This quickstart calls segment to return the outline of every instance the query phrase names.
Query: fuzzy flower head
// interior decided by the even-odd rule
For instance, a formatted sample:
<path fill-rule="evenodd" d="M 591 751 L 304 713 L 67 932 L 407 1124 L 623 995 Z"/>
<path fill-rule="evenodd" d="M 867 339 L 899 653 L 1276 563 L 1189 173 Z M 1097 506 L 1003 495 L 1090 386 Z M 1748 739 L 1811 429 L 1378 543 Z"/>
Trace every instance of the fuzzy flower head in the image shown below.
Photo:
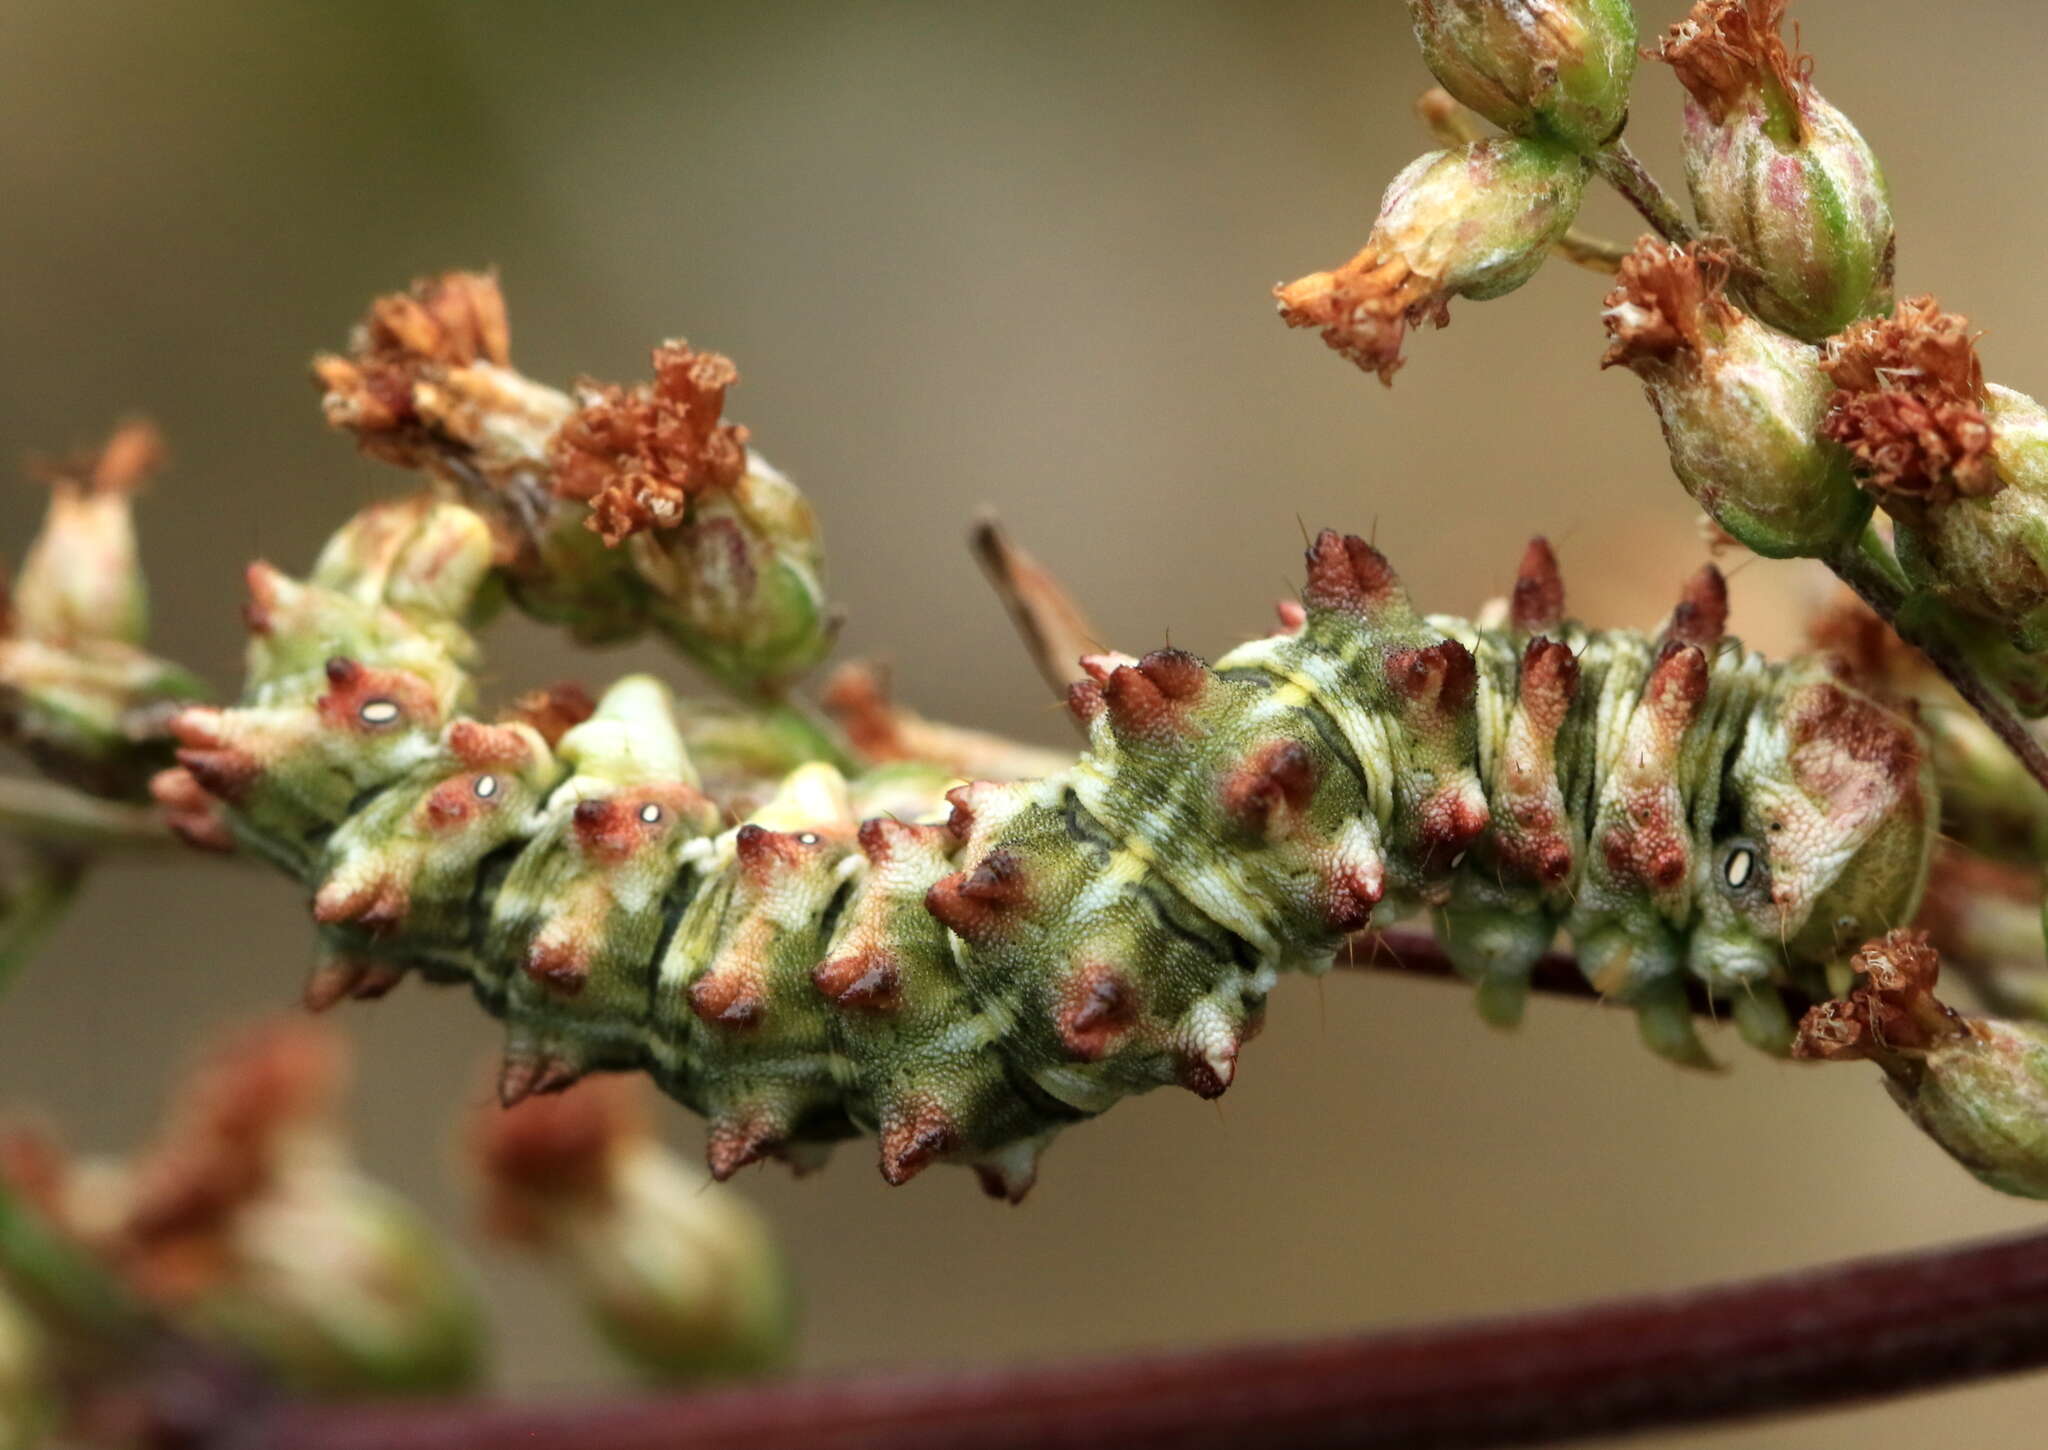
<path fill-rule="evenodd" d="M 1739 296 L 1765 323 L 1815 342 L 1853 320 L 1889 305 L 1895 240 L 1889 201 L 1876 159 L 1854 127 L 1811 83 L 1811 60 L 1788 49 L 1780 36 L 1786 0 L 1699 0 L 1687 18 L 1672 27 L 1657 51 L 1689 92 L 1683 145 L 1689 187 L 1704 230 L 1731 241 L 1741 261 L 1735 280 Z"/>
<path fill-rule="evenodd" d="M 703 492 L 733 489 L 747 470 L 747 429 L 722 419 L 726 393 L 740 376 L 731 361 L 719 353 L 694 351 L 685 341 L 673 340 L 653 350 L 654 381 L 633 388 L 586 383 L 579 391 L 580 410 L 564 424 L 552 447 L 556 495 L 589 504 L 588 527 L 615 546 L 634 533 L 675 527 L 683 522 L 690 500 Z"/>
<path fill-rule="evenodd" d="M 1311 274 L 1275 289 L 1281 316 L 1289 327 L 1318 327 L 1328 346 L 1388 384 L 1402 363 L 1401 346 L 1408 330 L 1427 321 L 1444 326 L 1452 298 L 1490 299 L 1512 291 L 1532 277 L 1577 216 L 1587 169 L 1577 152 L 1551 142 L 1498 137 L 1426 154 L 1405 168 L 1387 188 L 1368 244 L 1343 267 Z"/>
<path fill-rule="evenodd" d="M 1963 316 L 1942 312 L 1931 296 L 1900 301 L 1892 316 L 1858 322 L 1826 344 L 1823 366 L 1836 386 L 1825 423 L 1826 434 L 1849 448 L 1865 486 L 1883 495 L 1918 499 L 1936 507 L 1958 496 L 1984 497 L 2004 486 L 1992 455 L 1993 431 L 1986 413 L 1988 395 L 1972 332 Z"/>
<path fill-rule="evenodd" d="M 1871 501 L 1853 484 L 1846 454 L 1818 435 L 1830 387 L 1817 350 L 1760 324 L 1725 297 L 1733 263 L 1725 252 L 1703 245 L 1680 247 L 1646 236 L 1623 263 L 1602 315 L 1610 340 L 1602 365 L 1627 367 L 1638 375 L 1660 417 L 1674 473 L 1714 523 L 1748 548 L 1767 557 L 1823 556 L 1861 528 Z"/>

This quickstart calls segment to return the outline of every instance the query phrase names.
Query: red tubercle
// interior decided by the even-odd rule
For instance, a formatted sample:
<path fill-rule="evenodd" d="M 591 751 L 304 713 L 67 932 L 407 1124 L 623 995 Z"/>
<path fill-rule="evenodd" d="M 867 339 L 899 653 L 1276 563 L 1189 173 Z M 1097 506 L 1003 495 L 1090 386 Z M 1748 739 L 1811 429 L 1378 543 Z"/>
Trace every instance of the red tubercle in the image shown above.
<path fill-rule="evenodd" d="M 402 925 L 410 911 L 410 893 L 406 881 L 393 873 L 383 872 L 368 879 L 348 884 L 333 880 L 324 883 L 315 894 L 312 911 L 315 920 L 322 925 L 351 925 L 374 936 L 388 935 Z"/>
<path fill-rule="evenodd" d="M 772 1155 L 787 1140 L 788 1130 L 779 1117 L 768 1111 L 755 1111 L 715 1116 L 711 1122 L 706 1145 L 707 1167 L 714 1180 L 725 1182 L 741 1169 Z"/>
<path fill-rule="evenodd" d="M 316 1013 L 328 1010 L 344 1000 L 378 1000 L 396 988 L 403 981 L 403 969 L 390 964 L 351 958 L 338 958 L 323 962 L 310 973 L 302 990 L 302 1002 L 306 1009 Z"/>
<path fill-rule="evenodd" d="M 1711 563 L 1705 565 L 1687 581 L 1666 632 L 1666 639 L 1707 650 L 1714 648 L 1725 636 L 1729 606 L 1726 581 L 1720 570 Z"/>
<path fill-rule="evenodd" d="M 755 974 L 737 967 L 728 967 L 707 972 L 690 984 L 686 998 L 694 1014 L 707 1025 L 728 1030 L 747 1031 L 759 1026 L 765 1015 L 765 1006 Z"/>
<path fill-rule="evenodd" d="M 166 826 L 184 843 L 198 849 L 224 853 L 234 851 L 235 845 L 229 825 L 219 809 L 217 797 L 206 788 L 188 767 L 178 766 L 157 772 L 149 782 L 150 795 L 161 810 Z"/>
<path fill-rule="evenodd" d="M 1325 874 L 1318 888 L 1319 904 L 1324 924 L 1332 933 L 1347 934 L 1364 929 L 1370 921 L 1373 910 L 1384 897 L 1384 870 L 1376 864 L 1370 867 L 1349 863 L 1340 863 Z"/>
<path fill-rule="evenodd" d="M 1159 746 L 1182 737 L 1191 723 L 1191 711 L 1205 691 L 1209 676 L 1206 665 L 1195 655 L 1174 648 L 1150 652 L 1135 665 L 1118 666 L 1099 688 L 1112 726 L 1120 737 Z"/>
<path fill-rule="evenodd" d="M 1029 887 L 1023 862 L 1013 851 L 998 848 L 969 869 L 942 878 L 928 890 L 925 903 L 928 911 L 946 928 L 970 943 L 989 941 L 1000 935 L 1029 904 Z"/>
<path fill-rule="evenodd" d="M 1180 1085 L 1202 1098 L 1212 1100 L 1221 1096 L 1234 1080 L 1242 1038 L 1236 1036 L 1221 1053 L 1208 1054 L 1192 1048 L 1183 1050 L 1176 1059 L 1176 1078 Z"/>
<path fill-rule="evenodd" d="M 439 722 L 440 706 L 427 682 L 409 671 L 368 667 L 350 657 L 336 656 L 326 661 L 325 672 L 330 688 L 316 702 L 319 715 L 327 726 L 365 735 L 402 728 L 431 727 Z"/>
<path fill-rule="evenodd" d="M 586 1075 L 581 1065 L 559 1053 L 527 1056 L 507 1057 L 502 1065 L 498 1081 L 498 1094 L 501 1106 L 509 1109 L 530 1097 L 565 1092 Z"/>
<path fill-rule="evenodd" d="M 1224 776 L 1221 785 L 1222 808 L 1240 828 L 1256 833 L 1265 831 L 1281 812 L 1300 813 L 1310 804 L 1321 776 L 1313 753 L 1299 741 L 1282 738 L 1257 747 L 1244 762 Z"/>
<path fill-rule="evenodd" d="M 1450 638 L 1426 647 L 1390 651 L 1383 665 L 1389 687 L 1416 708 L 1451 718 L 1469 709 L 1476 692 L 1477 671 L 1475 658 L 1463 644 Z"/>
<path fill-rule="evenodd" d="M 1485 833 L 1491 823 L 1490 811 L 1484 798 L 1460 781 L 1441 788 L 1421 804 L 1416 836 L 1427 870 L 1434 872 L 1446 870 Z"/>
<path fill-rule="evenodd" d="M 1539 636 L 1530 641 L 1524 652 L 1518 682 L 1519 700 L 1525 712 L 1548 736 L 1553 736 L 1563 721 L 1577 692 L 1580 676 L 1579 662 L 1569 647 L 1560 642 Z"/>
<path fill-rule="evenodd" d="M 1707 694 L 1709 671 L 1706 655 L 1697 645 L 1683 644 L 1673 640 L 1665 646 L 1644 687 L 1642 701 L 1672 742 L 1697 718 Z"/>
<path fill-rule="evenodd" d="M 1087 965 L 1061 983 L 1055 1026 L 1062 1046 L 1073 1059 L 1093 1063 L 1108 1055 L 1136 1023 L 1139 1014 L 1138 993 L 1128 977 L 1112 965 L 1098 964 Z"/>
<path fill-rule="evenodd" d="M 1406 608 L 1405 594 L 1388 560 L 1372 545 L 1358 536 L 1341 536 L 1331 529 L 1320 532 L 1306 554 L 1307 568 L 1304 602 L 1308 610 L 1334 610 L 1365 618 L 1393 608 Z"/>
<path fill-rule="evenodd" d="M 910 823 L 886 815 L 864 819 L 857 828 L 856 840 L 864 856 L 873 867 L 884 867 L 895 861 L 900 852 L 925 850 L 943 852 L 951 849 L 957 838 L 950 826 Z"/>
<path fill-rule="evenodd" d="M 587 951 L 578 944 L 554 938 L 532 943 L 521 966 L 528 978 L 552 994 L 563 997 L 572 997 L 581 993 L 589 978 L 590 964 Z"/>
<path fill-rule="evenodd" d="M 811 980 L 820 994 L 837 1007 L 877 1014 L 892 1013 L 901 1007 L 901 970 L 896 958 L 885 950 L 869 948 L 822 960 L 812 969 Z"/>
<path fill-rule="evenodd" d="M 891 1186 L 900 1186 L 961 1145 L 961 1134 L 951 1114 L 938 1103 L 923 1098 L 894 1106 L 884 1114 L 879 1133 L 879 1165 L 882 1176 Z"/>
<path fill-rule="evenodd" d="M 1565 592 L 1558 561 L 1547 539 L 1539 535 L 1530 540 L 1519 566 L 1510 601 L 1510 618 L 1515 629 L 1525 633 L 1536 633 L 1556 629 L 1564 620 Z"/>

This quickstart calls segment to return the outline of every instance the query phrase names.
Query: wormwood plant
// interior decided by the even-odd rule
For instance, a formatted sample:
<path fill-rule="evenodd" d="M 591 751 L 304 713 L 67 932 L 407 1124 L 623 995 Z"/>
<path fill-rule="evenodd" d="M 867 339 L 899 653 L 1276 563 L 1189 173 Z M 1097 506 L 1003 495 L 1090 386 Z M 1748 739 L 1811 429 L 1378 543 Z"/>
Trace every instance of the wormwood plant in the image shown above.
<path fill-rule="evenodd" d="M 1896 301 L 1893 214 L 1874 153 L 1781 36 L 1783 0 L 1704 0 L 1645 51 L 1625 0 L 1410 0 L 1418 42 L 1440 85 L 1421 110 L 1443 143 L 1397 175 L 1357 256 L 1277 289 L 1282 317 L 1388 383 L 1416 326 L 1519 286 L 1554 253 L 1608 274 L 1605 365 L 1638 374 L 1682 484 L 1731 550 L 1824 563 L 1847 586 L 1801 658 L 1768 662 L 1726 635 L 1726 581 L 1709 565 L 1648 633 L 1576 623 L 1550 546 L 1532 541 L 1508 597 L 1469 619 L 1420 613 L 1371 543 L 1324 531 L 1275 630 L 1218 658 L 1106 650 L 1050 574 L 985 525 L 976 548 L 1086 743 L 1066 757 L 916 717 L 859 665 L 832 676 L 815 710 L 792 689 L 832 642 L 813 508 L 724 413 L 733 364 L 678 340 L 655 348 L 651 382 L 558 389 L 518 372 L 496 278 L 453 272 L 376 301 L 344 351 L 315 360 L 325 419 L 419 486 L 346 522 L 302 576 L 250 566 L 246 682 L 232 701 L 147 651 L 128 500 L 156 450 L 140 426 L 56 475 L 50 517 L 20 573 L 0 654 L 7 733 L 57 786 L 11 785 L 6 964 L 23 956 L 101 851 L 180 840 L 276 869 L 307 891 L 317 949 L 306 1005 L 384 996 L 408 976 L 463 985 L 507 1027 L 496 1111 L 472 1131 L 493 1225 L 562 1262 L 612 1342 L 652 1374 L 734 1373 L 774 1359 L 787 1321 L 772 1254 L 749 1219 L 646 1141 L 616 1073 L 640 1073 L 706 1119 L 712 1178 L 767 1158 L 812 1170 L 842 1141 L 870 1136 L 891 1184 L 951 1162 L 1017 1203 L 1057 1133 L 1155 1085 L 1223 1094 L 1282 974 L 1345 963 L 1455 972 L 1495 1026 L 1517 1024 L 1530 990 L 1586 990 L 1633 1012 L 1648 1048 L 1688 1068 L 1714 1065 L 1703 1012 L 1767 1054 L 1875 1062 L 1908 1117 L 1973 1175 L 2003 1192 L 2048 1198 L 2048 1042 L 2038 926 L 2048 764 L 2028 722 L 2048 711 L 2048 412 L 1983 378 L 1968 325 L 1923 296 Z M 794 1395 L 771 1391 L 569 1417 L 475 1420 L 474 1443 L 758 1443 L 832 1433 L 835 1443 L 1226 1443 L 1254 1429 L 1308 1443 L 1496 1444 L 1880 1393 L 2048 1356 L 2048 1240 L 1873 1268 L 1547 1322 L 1236 1354 L 1235 1385 L 1207 1358 Z M 306 1396 L 458 1385 L 477 1354 L 459 1268 L 411 1212 L 348 1168 L 333 1125 L 337 1048 L 280 1028 L 225 1051 L 153 1150 L 108 1173 L 17 1135 L 0 1252 L 22 1309 L 0 1326 L 0 1376 L 23 1423 L 63 1411 L 101 1435 L 168 1434 L 159 1364 L 211 1386 L 178 1431 L 199 1444 L 279 1382 Z M 648 634 L 673 645 L 723 697 L 679 700 L 652 676 L 479 702 L 477 630 L 511 608 L 595 645 Z M 1690 219 L 1621 141 L 1640 54 L 1681 79 Z M 268 1409 L 253 1443 L 449 1443 L 465 1420 Z M 1575 230 L 1586 186 L 1616 185 L 1653 229 L 1627 248 Z M 1934 994 L 1945 964 L 1995 1016 L 1962 1016 Z M 314 1275 L 299 1248 L 316 1238 L 359 1245 Z M 1775 1340 L 1794 1300 L 1817 1343 Z"/>

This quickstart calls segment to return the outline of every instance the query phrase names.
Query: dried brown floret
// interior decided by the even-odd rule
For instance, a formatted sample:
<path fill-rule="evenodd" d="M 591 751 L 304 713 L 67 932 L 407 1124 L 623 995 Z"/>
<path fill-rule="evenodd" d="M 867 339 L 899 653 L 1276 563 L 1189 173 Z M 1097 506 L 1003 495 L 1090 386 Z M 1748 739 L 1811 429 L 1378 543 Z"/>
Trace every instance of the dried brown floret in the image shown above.
<path fill-rule="evenodd" d="M 1803 140 L 1806 122 L 1797 103 L 1807 87 L 1813 59 L 1788 50 L 1779 34 L 1787 0 L 1699 0 L 1685 20 L 1675 23 L 1659 45 L 1656 56 L 1670 65 L 1689 93 L 1718 122 L 1729 108 L 1770 81 L 1792 102 L 1791 120 L 1798 133 L 1793 140 Z"/>
<path fill-rule="evenodd" d="M 582 407 L 561 429 L 551 449 L 556 495 L 590 504 L 589 526 L 613 546 L 635 533 L 674 527 L 683 521 L 690 498 L 708 490 L 734 487 L 747 471 L 747 429 L 721 420 L 726 392 L 739 378 L 733 364 L 721 354 L 695 351 L 678 339 L 654 349 L 655 381 L 631 388 L 586 385 L 578 391 Z"/>
<path fill-rule="evenodd" d="M 407 292 L 378 297 L 351 336 L 349 357 L 325 353 L 314 360 L 314 377 L 325 393 L 323 408 L 330 423 L 356 432 L 366 448 L 403 466 L 418 465 L 420 439 L 410 436 L 422 423 L 415 389 L 432 385 L 443 371 L 485 363 L 502 367 L 509 363 L 509 326 L 504 302 L 495 273 L 452 272 L 416 280 Z"/>
<path fill-rule="evenodd" d="M 123 419 L 101 448 L 58 459 L 31 459 L 30 470 L 37 478 L 63 493 L 134 494 L 165 464 L 169 451 L 159 428 L 147 418 Z"/>
<path fill-rule="evenodd" d="M 1831 1060 L 1876 1058 L 1923 1051 L 1942 1041 L 1964 1035 L 1970 1030 L 1964 1020 L 1934 996 L 1941 961 L 1924 930 L 1898 928 L 1860 948 L 1850 963 L 1863 980 L 1847 999 L 1820 1004 L 1806 1014 L 1792 1048 L 1794 1057 Z"/>
<path fill-rule="evenodd" d="M 173 1298 L 201 1289 L 222 1264 L 234 1216 L 273 1185 L 288 1139 L 331 1116 L 345 1076 L 344 1052 L 335 1034 L 302 1021 L 269 1023 L 229 1043 L 209 1059 L 182 1092 L 158 1144 L 136 1168 L 133 1197 L 111 1248 L 132 1280 L 152 1298 Z"/>
<path fill-rule="evenodd" d="M 1732 265 L 1726 252 L 1708 245 L 1676 246 L 1646 234 L 1621 264 L 1615 286 L 1604 299 L 1603 320 L 1611 340 L 1601 366 L 1625 365 L 1632 368 L 1671 361 L 1686 352 L 1703 358 L 1712 347 L 1711 333 L 1732 324 L 1741 314 L 1723 295 Z"/>
<path fill-rule="evenodd" d="M 1428 320 L 1440 327 L 1448 324 L 1448 297 L 1441 291 L 1439 281 L 1413 269 L 1408 261 L 1399 255 L 1386 256 L 1371 244 L 1337 270 L 1316 272 L 1275 289 L 1282 318 L 1288 327 L 1318 327 L 1326 344 L 1364 370 L 1375 374 L 1387 385 L 1402 364 L 1401 345 L 1408 329 Z"/>
<path fill-rule="evenodd" d="M 506 723 L 524 723 L 538 731 L 551 748 L 559 744 L 560 739 L 570 729 L 590 718 L 595 712 L 595 703 L 585 688 L 576 682 L 560 682 L 525 692 L 514 701 L 503 717 Z"/>
<path fill-rule="evenodd" d="M 565 1093 L 529 1097 L 513 1108 L 488 1107 L 479 1112 L 471 1147 L 486 1193 L 484 1220 L 493 1232 L 514 1240 L 535 1237 L 547 1205 L 570 1199 L 599 1199 L 611 1191 L 615 1156 L 621 1147 L 645 1138 L 648 1131 L 644 1099 L 637 1082 L 617 1075 L 585 1078 Z"/>
<path fill-rule="evenodd" d="M 1822 430 L 1849 449 L 1867 488 L 1940 505 L 1960 496 L 1985 497 L 2003 487 L 1990 452 L 1994 434 L 1983 407 L 1987 392 L 1967 319 L 1941 310 L 1931 296 L 1901 300 L 1891 317 L 1858 322 L 1827 343 L 1823 365 L 1836 386 Z"/>

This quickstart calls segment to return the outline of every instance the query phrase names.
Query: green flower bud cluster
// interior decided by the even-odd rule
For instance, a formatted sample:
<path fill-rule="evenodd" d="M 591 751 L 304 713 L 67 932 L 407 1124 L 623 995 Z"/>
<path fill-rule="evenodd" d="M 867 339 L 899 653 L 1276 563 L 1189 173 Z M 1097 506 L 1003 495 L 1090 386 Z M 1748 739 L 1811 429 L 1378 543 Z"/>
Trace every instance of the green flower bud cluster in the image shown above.
<path fill-rule="evenodd" d="M 161 443 L 153 426 L 136 421 L 120 428 L 97 456 L 49 467 L 51 503 L 11 593 L 0 589 L 0 737 L 20 747 L 47 773 L 101 795 L 139 798 L 151 774 L 170 762 L 165 723 L 169 712 L 205 693 L 196 677 L 144 650 L 148 607 L 132 517 L 132 496 L 162 460 Z"/>

